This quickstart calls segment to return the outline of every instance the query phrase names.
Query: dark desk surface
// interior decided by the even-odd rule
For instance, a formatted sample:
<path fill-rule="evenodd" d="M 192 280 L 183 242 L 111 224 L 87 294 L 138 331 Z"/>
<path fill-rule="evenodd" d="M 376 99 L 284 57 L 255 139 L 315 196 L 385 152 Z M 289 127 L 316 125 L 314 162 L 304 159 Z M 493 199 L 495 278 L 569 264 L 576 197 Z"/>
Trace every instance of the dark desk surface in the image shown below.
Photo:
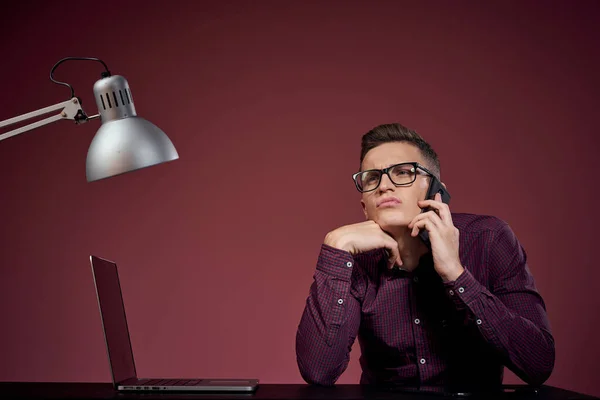
<path fill-rule="evenodd" d="M 119 399 L 123 400 L 134 399 L 139 400 L 162 399 L 237 399 L 248 398 L 256 400 L 270 400 L 274 399 L 293 400 L 337 399 L 342 400 L 384 400 L 399 399 L 403 400 L 416 399 L 420 400 L 433 399 L 444 399 L 443 395 L 435 394 L 409 393 L 393 389 L 373 388 L 357 385 L 337 385 L 333 387 L 320 387 L 297 384 L 261 384 L 254 394 L 195 394 L 173 393 L 116 393 L 110 383 L 52 383 L 30 382 L 0 382 L 0 399 L 66 399 L 70 400 L 79 399 Z M 597 398 L 558 388 L 543 385 L 537 392 L 519 392 L 526 386 L 516 385 L 511 385 L 506 393 L 490 393 L 465 397 L 449 397 L 455 399 L 470 399 L 527 400 L 531 399 L 544 400 L 566 400 L 593 399 Z"/>

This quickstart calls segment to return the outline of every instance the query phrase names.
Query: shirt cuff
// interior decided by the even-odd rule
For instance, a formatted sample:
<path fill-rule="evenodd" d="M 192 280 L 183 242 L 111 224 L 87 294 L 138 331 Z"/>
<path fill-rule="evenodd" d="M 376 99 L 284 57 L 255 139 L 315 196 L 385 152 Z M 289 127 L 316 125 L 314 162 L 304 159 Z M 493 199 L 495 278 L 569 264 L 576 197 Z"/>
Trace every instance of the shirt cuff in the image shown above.
<path fill-rule="evenodd" d="M 322 244 L 317 264 L 317 270 L 335 278 L 346 281 L 350 281 L 352 273 L 352 269 L 354 268 L 354 260 L 352 256 L 349 252 L 335 248 L 325 244 Z"/>
<path fill-rule="evenodd" d="M 466 268 L 464 272 L 454 281 L 444 283 L 444 285 L 446 292 L 449 297 L 457 307 L 459 309 L 463 309 L 470 304 L 479 296 L 482 291 L 483 287 Z"/>

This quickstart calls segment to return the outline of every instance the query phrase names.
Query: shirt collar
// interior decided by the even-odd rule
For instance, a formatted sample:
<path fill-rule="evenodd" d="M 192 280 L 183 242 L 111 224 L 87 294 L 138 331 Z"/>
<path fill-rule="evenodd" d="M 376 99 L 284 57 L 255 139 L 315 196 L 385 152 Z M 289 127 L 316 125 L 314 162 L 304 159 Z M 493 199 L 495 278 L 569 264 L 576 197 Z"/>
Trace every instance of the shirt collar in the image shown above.
<path fill-rule="evenodd" d="M 420 281 L 423 280 L 428 280 L 432 274 L 436 275 L 433 265 L 432 253 L 428 252 L 421 257 L 419 261 L 419 265 L 412 271 L 405 270 L 396 266 L 391 269 L 387 268 L 387 260 L 384 258 L 381 263 L 381 268 L 383 269 L 383 273 L 387 280 L 402 279 L 411 279 Z"/>

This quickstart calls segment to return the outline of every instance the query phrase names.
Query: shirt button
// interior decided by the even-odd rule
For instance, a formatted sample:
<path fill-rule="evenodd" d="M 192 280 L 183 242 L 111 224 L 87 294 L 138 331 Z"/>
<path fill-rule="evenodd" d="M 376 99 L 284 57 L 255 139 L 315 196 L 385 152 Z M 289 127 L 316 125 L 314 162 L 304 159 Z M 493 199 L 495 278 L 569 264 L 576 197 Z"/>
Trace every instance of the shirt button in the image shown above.
<path fill-rule="evenodd" d="M 421 360 L 420 358 L 420 363 L 423 364 L 427 363 L 426 362 L 426 361 L 423 357 Z"/>
<path fill-rule="evenodd" d="M 459 293 L 464 293 L 464 289 L 465 288 L 461 287 L 458 289 Z"/>
<path fill-rule="evenodd" d="M 419 320 L 418 318 L 414 320 L 415 325 L 416 324 L 420 324 L 420 318 Z"/>
<path fill-rule="evenodd" d="M 415 283 L 418 283 L 419 281 L 418 277 L 414 277 L 413 279 Z"/>
<path fill-rule="evenodd" d="M 342 305 L 340 304 L 343 304 L 344 301 L 342 300 L 344 299 L 338 299 L 337 303 L 338 301 L 338 304 Z"/>
<path fill-rule="evenodd" d="M 454 295 L 454 291 L 453 290 L 449 290 L 449 292 L 448 292 L 450 296 L 453 296 Z"/>
<path fill-rule="evenodd" d="M 351 268 L 353 264 L 352 263 L 352 262 L 348 262 L 347 261 L 346 266 L 350 268 L 350 266 Z"/>
<path fill-rule="evenodd" d="M 477 319 L 476 322 L 479 326 L 480 325 L 482 324 L 482 320 L 481 319 Z"/>

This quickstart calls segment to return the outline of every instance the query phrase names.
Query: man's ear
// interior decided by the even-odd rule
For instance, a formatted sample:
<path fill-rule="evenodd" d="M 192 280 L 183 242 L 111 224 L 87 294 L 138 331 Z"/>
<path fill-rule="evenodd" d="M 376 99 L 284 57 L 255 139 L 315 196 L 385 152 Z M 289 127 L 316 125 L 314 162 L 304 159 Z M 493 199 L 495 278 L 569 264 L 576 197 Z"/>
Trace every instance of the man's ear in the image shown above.
<path fill-rule="evenodd" d="M 445 189 L 447 190 L 447 187 L 445 183 L 444 182 L 440 182 L 441 184 L 444 188 Z"/>
<path fill-rule="evenodd" d="M 362 209 L 365 216 L 366 221 L 367 220 L 369 219 L 367 213 L 366 209 L 366 205 L 365 203 L 361 198 L 360 204 L 361 202 Z"/>

